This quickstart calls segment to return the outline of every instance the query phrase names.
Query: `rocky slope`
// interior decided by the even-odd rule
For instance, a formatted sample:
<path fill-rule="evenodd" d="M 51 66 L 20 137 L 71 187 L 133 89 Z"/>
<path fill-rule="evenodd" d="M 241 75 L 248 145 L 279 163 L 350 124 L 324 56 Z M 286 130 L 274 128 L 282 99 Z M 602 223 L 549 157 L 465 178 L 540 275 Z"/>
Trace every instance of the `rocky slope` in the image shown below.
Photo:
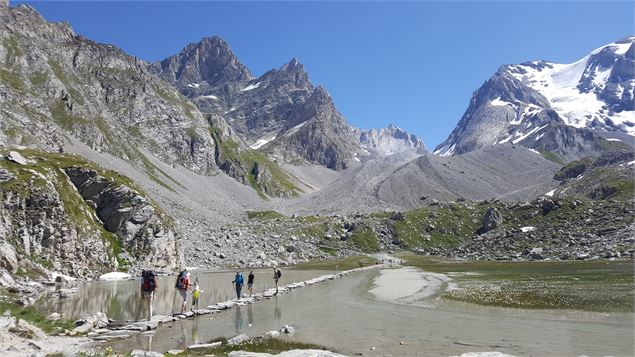
<path fill-rule="evenodd" d="M 56 150 L 66 144 L 65 136 L 73 135 L 97 151 L 106 151 L 135 162 L 159 179 L 161 175 L 138 149 L 143 148 L 167 161 L 176 163 L 199 173 L 213 173 L 216 169 L 213 153 L 214 144 L 207 129 L 207 122 L 201 113 L 179 93 L 147 71 L 143 62 L 110 45 L 99 44 L 74 33 L 67 23 L 49 23 L 30 6 L 23 5 L 16 7 L 0 6 L 0 20 L 3 25 L 0 35 L 0 99 L 2 106 L 2 116 L 0 140 L 7 144 L 33 145 Z"/>
<path fill-rule="evenodd" d="M 449 137 L 435 149 L 435 153 L 446 155 L 461 154 L 484 146 L 510 142 L 538 150 L 546 156 L 558 161 L 569 161 L 588 156 L 597 156 L 610 149 L 628 147 L 622 142 L 604 140 L 603 136 L 611 136 L 611 132 L 634 135 L 635 115 L 631 90 L 635 79 L 633 71 L 633 43 L 635 39 L 631 37 L 602 47 L 575 63 L 565 65 L 542 61 L 529 62 L 518 65 L 504 65 L 475 92 L 465 113 Z"/>
<path fill-rule="evenodd" d="M 0 162 L 0 196 L 2 203 L 0 210 L 0 233 L 2 248 L 0 267 L 11 273 L 33 277 L 54 272 L 74 276 L 95 278 L 103 272 L 135 267 L 153 267 L 160 270 L 172 271 L 182 264 L 183 258 L 179 248 L 179 240 L 169 219 L 143 192 L 127 178 L 111 171 L 104 170 L 76 156 L 25 150 L 20 153 L 13 151 L 8 152 L 3 150 Z"/>
<path fill-rule="evenodd" d="M 387 210 L 408 210 L 442 202 L 454 201 L 458 199 L 479 200 L 495 197 L 507 201 L 528 200 L 552 190 L 558 183 L 552 177 L 560 166 L 546 159 L 537 153 L 522 147 L 508 144 L 483 148 L 466 154 L 453 157 L 441 157 L 429 153 L 409 161 L 369 160 L 358 167 L 346 171 L 336 180 L 316 193 L 298 199 L 281 208 L 286 213 L 316 214 L 349 214 L 357 212 L 369 212 Z"/>

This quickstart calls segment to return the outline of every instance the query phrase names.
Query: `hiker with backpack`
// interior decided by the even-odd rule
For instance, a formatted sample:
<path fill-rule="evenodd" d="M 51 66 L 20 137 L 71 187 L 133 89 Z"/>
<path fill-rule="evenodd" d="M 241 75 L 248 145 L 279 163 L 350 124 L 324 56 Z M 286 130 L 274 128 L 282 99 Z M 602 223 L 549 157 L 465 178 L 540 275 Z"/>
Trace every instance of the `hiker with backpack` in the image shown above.
<path fill-rule="evenodd" d="M 177 277 L 175 287 L 178 291 L 182 299 L 181 311 L 180 314 L 184 313 L 187 307 L 187 294 L 190 289 L 190 273 L 185 269 L 181 271 Z"/>
<path fill-rule="evenodd" d="M 158 286 L 156 273 L 152 270 L 143 270 L 141 276 L 142 274 L 141 295 L 143 300 L 148 300 L 149 306 L 149 315 L 148 319 L 151 319 L 153 314 L 153 304 L 154 292 Z"/>
<path fill-rule="evenodd" d="M 278 293 L 278 282 L 281 277 L 282 274 L 280 269 L 278 269 L 275 265 L 273 268 L 274 273 L 274 277 L 273 278 L 275 283 L 276 289 L 276 291 L 274 295 L 277 295 Z"/>
<path fill-rule="evenodd" d="M 247 286 L 249 293 L 249 297 L 251 297 L 253 292 L 253 288 L 254 282 L 255 277 L 253 273 L 253 270 L 251 270 L 248 276 Z"/>
<path fill-rule="evenodd" d="M 244 279 L 242 275 L 239 271 L 236 271 L 235 279 L 231 282 L 236 285 L 235 286 L 237 297 L 238 300 L 239 298 L 240 300 L 242 287 L 244 283 Z"/>

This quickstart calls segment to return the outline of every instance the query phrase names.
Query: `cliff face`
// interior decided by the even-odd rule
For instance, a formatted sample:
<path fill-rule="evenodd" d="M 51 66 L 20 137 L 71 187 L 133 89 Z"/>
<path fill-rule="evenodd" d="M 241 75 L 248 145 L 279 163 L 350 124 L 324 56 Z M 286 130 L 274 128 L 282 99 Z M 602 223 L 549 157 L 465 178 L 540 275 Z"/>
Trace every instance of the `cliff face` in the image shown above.
<path fill-rule="evenodd" d="M 162 270 L 175 270 L 182 262 L 182 253 L 179 253 L 178 238 L 166 216 L 127 178 L 111 171 L 103 170 L 75 156 L 26 150 L 21 152 L 3 152 L 4 159 L 0 160 L 0 267 L 14 274 L 43 274 L 50 270 L 68 275 L 93 278 L 106 271 L 138 267 L 151 267 Z"/>

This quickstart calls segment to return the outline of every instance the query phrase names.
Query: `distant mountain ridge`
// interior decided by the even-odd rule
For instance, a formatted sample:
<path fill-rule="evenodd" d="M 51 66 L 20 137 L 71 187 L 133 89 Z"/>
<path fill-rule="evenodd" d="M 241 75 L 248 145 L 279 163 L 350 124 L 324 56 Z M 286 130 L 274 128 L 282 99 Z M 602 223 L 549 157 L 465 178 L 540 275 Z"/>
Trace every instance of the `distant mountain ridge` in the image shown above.
<path fill-rule="evenodd" d="M 365 150 L 375 153 L 380 156 L 387 156 L 405 152 L 411 152 L 421 154 L 426 152 L 425 146 L 422 140 L 414 134 L 410 134 L 404 130 L 390 123 L 387 127 L 378 130 L 374 129 L 366 130 L 358 130 L 359 139 L 362 146 Z"/>
<path fill-rule="evenodd" d="M 149 70 L 174 85 L 202 111 L 210 116 L 223 118 L 246 145 L 246 147 L 264 152 L 278 160 L 293 162 L 305 161 L 338 170 L 347 168 L 361 157 L 369 155 L 384 155 L 384 150 L 367 150 L 360 140 L 358 130 L 351 127 L 337 109 L 326 89 L 312 84 L 303 65 L 295 57 L 278 69 L 272 69 L 255 79 L 231 52 L 228 45 L 217 36 L 187 46 L 178 54 L 151 65 Z M 422 147 L 414 137 L 411 144 L 400 147 L 400 151 L 411 149 L 418 153 Z M 202 68 L 206 63 L 213 68 Z"/>
<path fill-rule="evenodd" d="M 548 153 L 565 161 L 574 160 L 588 155 L 597 156 L 608 148 L 620 146 L 617 141 L 609 142 L 602 137 L 609 133 L 635 135 L 635 112 L 633 100 L 635 57 L 635 37 L 627 37 L 619 41 L 598 48 L 577 62 L 565 65 L 542 61 L 527 62 L 519 65 L 504 65 L 475 92 L 465 113 L 448 138 L 435 148 L 435 153 L 443 155 L 461 154 L 485 146 L 511 142 Z"/>

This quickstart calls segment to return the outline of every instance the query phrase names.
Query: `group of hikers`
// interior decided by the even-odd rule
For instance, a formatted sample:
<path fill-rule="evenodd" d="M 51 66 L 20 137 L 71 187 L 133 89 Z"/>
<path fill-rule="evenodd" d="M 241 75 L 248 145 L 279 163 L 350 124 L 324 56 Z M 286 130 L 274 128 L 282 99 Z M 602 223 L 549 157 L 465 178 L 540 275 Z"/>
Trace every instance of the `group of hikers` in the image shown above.
<path fill-rule="evenodd" d="M 182 300 L 180 313 L 184 313 L 187 309 L 187 304 L 188 296 L 191 291 L 192 299 L 191 310 L 198 309 L 202 290 L 200 290 L 198 278 L 192 283 L 190 277 L 190 273 L 186 268 L 178 274 L 175 285 L 175 288 L 178 292 Z M 149 311 L 150 319 L 153 315 L 152 307 L 154 298 L 154 291 L 158 288 L 157 275 L 153 270 L 143 270 L 142 275 L 141 294 L 143 299 L 149 301 Z M 243 275 L 240 271 L 236 271 L 236 274 L 232 283 L 235 289 L 237 300 L 243 296 L 241 294 L 244 283 Z M 247 280 L 247 288 L 249 293 L 248 297 L 252 297 L 255 277 L 253 270 L 250 270 Z M 278 295 L 278 282 L 282 275 L 281 270 L 275 266 L 273 268 L 273 277 L 276 289 L 274 295 Z"/>

